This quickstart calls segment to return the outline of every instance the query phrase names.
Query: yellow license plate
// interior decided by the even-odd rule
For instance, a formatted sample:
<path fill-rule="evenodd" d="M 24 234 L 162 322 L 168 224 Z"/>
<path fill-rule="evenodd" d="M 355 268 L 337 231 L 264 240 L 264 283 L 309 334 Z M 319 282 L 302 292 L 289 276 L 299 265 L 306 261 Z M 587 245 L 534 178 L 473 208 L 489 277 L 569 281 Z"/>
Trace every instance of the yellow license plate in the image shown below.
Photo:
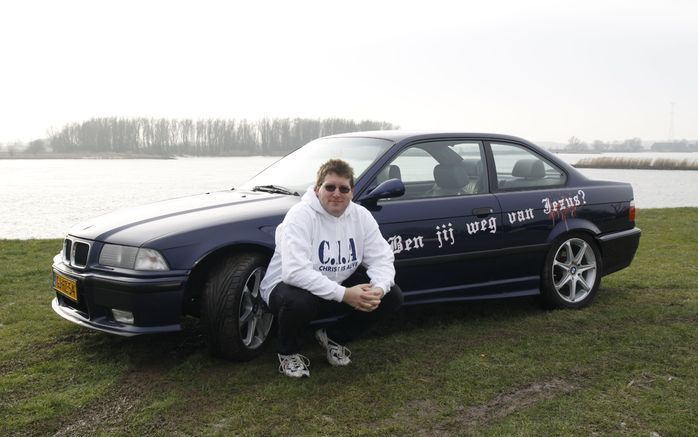
<path fill-rule="evenodd" d="M 71 299 L 77 302 L 78 300 L 77 285 L 76 281 L 65 277 L 55 272 L 54 289 L 57 291 Z"/>

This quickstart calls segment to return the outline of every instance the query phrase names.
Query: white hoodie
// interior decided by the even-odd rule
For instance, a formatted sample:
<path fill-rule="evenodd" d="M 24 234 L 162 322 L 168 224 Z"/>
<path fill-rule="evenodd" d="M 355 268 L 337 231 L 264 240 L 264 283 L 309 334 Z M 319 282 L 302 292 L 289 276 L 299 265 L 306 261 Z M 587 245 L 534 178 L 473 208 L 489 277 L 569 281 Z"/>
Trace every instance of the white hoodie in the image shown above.
<path fill-rule="evenodd" d="M 382 236 L 377 223 L 369 211 L 351 201 L 342 216 L 336 217 L 328 213 L 322 206 L 312 186 L 310 186 L 300 201 L 290 209 L 281 224 L 277 227 L 275 237 L 276 249 L 261 284 L 262 297 L 268 304 L 271 291 L 280 282 L 307 290 L 324 299 L 342 302 L 346 288 L 340 285 L 347 278 L 361 265 L 365 266 L 372 285 L 383 289 L 386 294 L 394 284 L 395 271 L 393 266 L 394 256 L 390 246 Z"/>

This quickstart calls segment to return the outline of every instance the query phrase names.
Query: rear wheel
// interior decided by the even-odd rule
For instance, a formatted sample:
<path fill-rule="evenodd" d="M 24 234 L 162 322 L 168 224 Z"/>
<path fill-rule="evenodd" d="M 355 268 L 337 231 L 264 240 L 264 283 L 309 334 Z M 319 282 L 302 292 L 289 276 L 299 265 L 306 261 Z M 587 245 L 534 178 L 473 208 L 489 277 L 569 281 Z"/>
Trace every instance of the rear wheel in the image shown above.
<path fill-rule="evenodd" d="M 269 339 L 273 318 L 261 296 L 260 287 L 268 259 L 261 254 L 241 253 L 225 257 L 213 267 L 204 288 L 202 306 L 202 329 L 211 353 L 231 360 L 246 361 L 258 356 Z"/>
<path fill-rule="evenodd" d="M 582 234 L 564 235 L 555 241 L 546 258 L 542 282 L 542 292 L 544 300 L 548 305 L 559 308 L 578 308 L 589 304 L 594 297 L 598 289 L 602 273 L 602 259 L 595 241 L 589 236 Z"/>

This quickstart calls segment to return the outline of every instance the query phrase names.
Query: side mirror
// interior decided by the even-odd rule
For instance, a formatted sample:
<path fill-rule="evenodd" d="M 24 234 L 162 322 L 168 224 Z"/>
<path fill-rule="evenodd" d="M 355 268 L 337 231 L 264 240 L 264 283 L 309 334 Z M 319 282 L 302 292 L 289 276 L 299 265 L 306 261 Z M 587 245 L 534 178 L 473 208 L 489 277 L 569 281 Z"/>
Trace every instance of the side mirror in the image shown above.
<path fill-rule="evenodd" d="M 360 203 L 374 204 L 380 199 L 398 197 L 404 195 L 405 191 L 404 183 L 399 179 L 394 178 L 384 181 L 371 191 L 363 195 L 358 199 Z"/>

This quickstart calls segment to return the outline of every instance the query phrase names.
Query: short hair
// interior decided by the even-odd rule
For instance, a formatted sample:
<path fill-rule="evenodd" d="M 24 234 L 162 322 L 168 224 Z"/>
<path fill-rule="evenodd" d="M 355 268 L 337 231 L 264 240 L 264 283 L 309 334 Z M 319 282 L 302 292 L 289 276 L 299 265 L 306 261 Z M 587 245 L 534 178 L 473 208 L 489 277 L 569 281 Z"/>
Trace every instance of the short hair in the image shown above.
<path fill-rule="evenodd" d="M 354 173 L 352 168 L 346 161 L 339 159 L 330 159 L 321 165 L 317 172 L 317 177 L 316 186 L 320 187 L 328 174 L 333 173 L 341 177 L 345 177 L 350 179 L 350 187 L 354 188 Z"/>

